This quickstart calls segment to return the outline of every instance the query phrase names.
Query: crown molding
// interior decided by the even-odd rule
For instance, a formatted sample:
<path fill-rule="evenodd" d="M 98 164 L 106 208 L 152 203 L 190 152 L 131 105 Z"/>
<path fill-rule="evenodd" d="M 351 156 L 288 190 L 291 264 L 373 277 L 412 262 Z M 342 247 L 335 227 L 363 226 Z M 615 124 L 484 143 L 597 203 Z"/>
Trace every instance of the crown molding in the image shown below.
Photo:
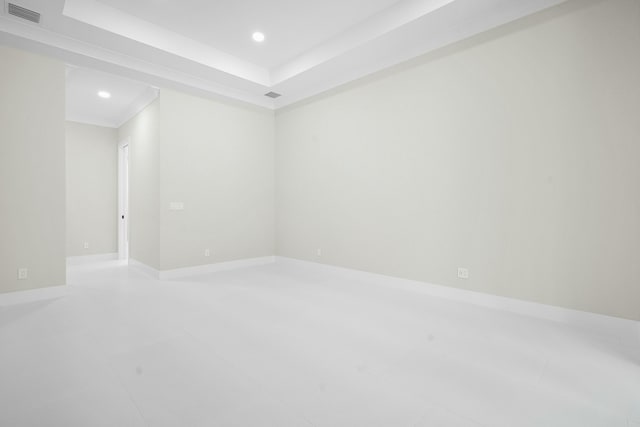
<path fill-rule="evenodd" d="M 100 69 L 161 87 L 168 87 L 204 96 L 238 101 L 273 110 L 290 105 L 491 29 L 566 1 L 562 0 L 404 0 L 286 63 L 271 69 L 263 68 L 110 7 L 96 0 L 51 0 L 45 4 L 48 10 L 44 25 L 34 25 L 5 14 L 0 16 L 0 43 L 55 56 L 70 64 Z M 275 100 L 263 96 L 271 90 L 284 95 Z"/>

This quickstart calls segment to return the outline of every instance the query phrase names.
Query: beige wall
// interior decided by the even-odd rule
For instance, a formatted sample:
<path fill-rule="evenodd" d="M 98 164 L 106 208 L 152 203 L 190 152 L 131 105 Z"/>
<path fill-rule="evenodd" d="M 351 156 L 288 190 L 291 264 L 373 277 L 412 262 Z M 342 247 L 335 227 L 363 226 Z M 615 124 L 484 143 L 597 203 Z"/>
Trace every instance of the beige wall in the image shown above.
<path fill-rule="evenodd" d="M 640 320 L 640 2 L 633 0 L 576 1 L 485 34 L 335 93 L 277 113 L 277 254 L 287 256 L 620 317 Z M 457 267 L 469 267 L 470 280 L 457 279 Z M 316 255 L 316 248 L 323 248 L 322 258 Z"/>
<path fill-rule="evenodd" d="M 122 126 L 118 131 L 118 141 L 129 140 L 129 224 L 130 228 L 129 243 L 129 257 L 157 269 L 160 268 L 160 224 L 159 199 L 160 195 L 159 180 L 160 139 L 159 128 L 159 99 L 155 101 Z"/>
<path fill-rule="evenodd" d="M 168 90 L 118 131 L 118 140 L 130 138 L 131 169 L 130 186 L 131 257 L 160 270 L 274 254 L 293 257 L 587 311 L 640 320 L 640 93 L 640 3 L 636 0 L 575 0 L 276 113 L 265 110 L 202 99 Z M 1 46 L 0 51 L 0 228 L 0 292 L 61 284 L 65 282 L 65 186 L 64 65 L 59 62 Z M 29 280 L 17 281 L 17 267 L 29 267 Z M 469 267 L 470 280 L 457 279 L 456 267 Z M 184 211 L 169 211 L 170 202 L 184 202 Z M 212 250 L 212 257 L 203 257 L 206 247 Z"/>
<path fill-rule="evenodd" d="M 274 185 L 274 120 L 273 111 L 213 101 L 163 89 L 157 100 L 119 130 L 119 140 L 131 137 L 130 184 L 130 257 L 159 270 L 166 270 L 240 259 L 273 255 L 275 250 Z M 178 211 L 168 209 L 172 202 L 183 202 L 184 210 Z M 205 257 L 205 248 L 210 250 L 210 257 Z"/>
<path fill-rule="evenodd" d="M 65 98 L 65 67 L 61 62 L 10 48 L 0 46 L 0 149 L 0 292 L 28 289 L 65 284 L 65 130 L 64 126 Z M 17 281 L 17 269 L 23 267 L 28 268 L 28 280 Z"/>
<path fill-rule="evenodd" d="M 66 180 L 67 256 L 75 256 L 114 253 L 118 251 L 117 233 L 118 219 L 118 134 L 117 129 L 73 122 L 66 122 Z M 89 244 L 89 248 L 84 248 L 85 241 Z"/>
<path fill-rule="evenodd" d="M 160 168 L 161 270 L 179 268 L 232 260 L 273 255 L 275 242 L 274 231 L 274 116 L 272 111 L 204 99 L 178 92 L 163 89 L 160 98 L 160 124 L 161 145 Z M 184 211 L 169 211 L 170 202 L 184 202 Z M 211 257 L 204 257 L 205 249 L 211 249 Z"/>

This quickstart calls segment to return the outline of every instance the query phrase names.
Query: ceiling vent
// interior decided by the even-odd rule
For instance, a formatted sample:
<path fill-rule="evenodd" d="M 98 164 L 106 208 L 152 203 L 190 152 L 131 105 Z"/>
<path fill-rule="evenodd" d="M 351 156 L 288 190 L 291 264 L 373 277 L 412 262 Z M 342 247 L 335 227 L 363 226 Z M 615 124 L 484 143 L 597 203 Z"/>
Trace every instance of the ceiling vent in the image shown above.
<path fill-rule="evenodd" d="M 264 95 L 271 98 L 277 98 L 281 96 L 281 94 L 274 92 L 269 92 Z"/>
<path fill-rule="evenodd" d="M 36 23 L 40 23 L 41 14 L 39 13 L 11 3 L 8 3 L 8 7 L 7 10 L 8 14 Z"/>

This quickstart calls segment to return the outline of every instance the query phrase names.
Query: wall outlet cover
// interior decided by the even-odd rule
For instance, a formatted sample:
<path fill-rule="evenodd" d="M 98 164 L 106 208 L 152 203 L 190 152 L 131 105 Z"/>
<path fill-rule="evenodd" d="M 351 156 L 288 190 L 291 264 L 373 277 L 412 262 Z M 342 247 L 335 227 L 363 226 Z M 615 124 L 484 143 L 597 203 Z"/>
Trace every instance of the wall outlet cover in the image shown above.
<path fill-rule="evenodd" d="M 26 268 L 19 268 L 18 271 L 18 280 L 24 280 L 28 278 L 28 269 Z"/>
<path fill-rule="evenodd" d="M 458 278 L 463 279 L 468 279 L 469 277 L 469 270 L 466 268 L 458 268 L 458 272 L 457 274 Z"/>

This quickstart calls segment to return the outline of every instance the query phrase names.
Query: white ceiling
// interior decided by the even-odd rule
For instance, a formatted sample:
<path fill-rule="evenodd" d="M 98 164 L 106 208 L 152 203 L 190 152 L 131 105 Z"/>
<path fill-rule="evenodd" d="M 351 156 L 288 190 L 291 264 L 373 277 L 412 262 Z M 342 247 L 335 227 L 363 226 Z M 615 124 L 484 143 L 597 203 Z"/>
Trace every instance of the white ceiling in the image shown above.
<path fill-rule="evenodd" d="M 41 24 L 34 24 L 6 14 L 6 6 L 0 15 L 0 43 L 55 56 L 70 64 L 98 69 L 156 86 L 177 88 L 206 96 L 229 98 L 273 109 L 282 107 L 455 42 L 565 1 L 559 0 L 223 0 L 0 0 L 13 3 L 42 13 Z M 257 30 L 264 32 L 267 38 L 263 45 L 252 42 L 251 33 Z M 274 100 L 263 95 L 271 90 L 283 96 Z"/>
<path fill-rule="evenodd" d="M 391 6 L 399 0 L 324 0 L 320 1 L 298 0 L 219 0 L 215 1 L 197 0 L 102 0 L 103 4 L 111 6 L 136 17 L 243 59 L 260 67 L 271 68 L 282 64 Z M 263 44 L 255 43 L 250 36 L 254 31 L 261 31 L 268 36 Z"/>
<path fill-rule="evenodd" d="M 116 128 L 120 126 L 140 111 L 157 97 L 158 90 L 150 85 L 93 69 L 68 66 L 66 80 L 66 119 L 72 121 Z M 108 99 L 103 99 L 97 95 L 99 91 L 108 91 L 112 96 Z"/>

